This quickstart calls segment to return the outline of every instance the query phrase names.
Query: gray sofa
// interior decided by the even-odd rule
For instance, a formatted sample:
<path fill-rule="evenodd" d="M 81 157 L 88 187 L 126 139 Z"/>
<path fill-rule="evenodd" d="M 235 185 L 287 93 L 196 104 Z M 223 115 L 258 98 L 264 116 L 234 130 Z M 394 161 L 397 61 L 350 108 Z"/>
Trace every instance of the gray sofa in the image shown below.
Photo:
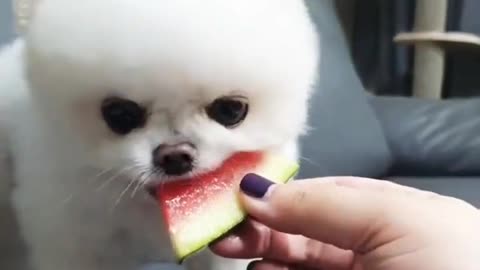
<path fill-rule="evenodd" d="M 350 175 L 388 179 L 403 184 L 461 198 L 480 206 L 480 98 L 434 101 L 400 97 L 379 97 L 368 94 L 361 83 L 353 65 L 349 49 L 336 13 L 335 0 L 312 0 L 307 1 L 319 31 L 321 42 L 320 77 L 317 83 L 317 90 L 311 104 L 310 123 L 312 130 L 302 141 L 302 168 L 301 177 Z"/>

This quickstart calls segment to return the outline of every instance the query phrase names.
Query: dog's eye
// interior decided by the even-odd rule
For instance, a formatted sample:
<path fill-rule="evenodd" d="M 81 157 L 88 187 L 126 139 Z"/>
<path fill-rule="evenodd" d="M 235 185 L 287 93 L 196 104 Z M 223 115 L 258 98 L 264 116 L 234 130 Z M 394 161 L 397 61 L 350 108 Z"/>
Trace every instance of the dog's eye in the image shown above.
<path fill-rule="evenodd" d="M 243 121 L 246 117 L 248 113 L 249 107 L 246 99 L 241 97 L 223 97 L 216 100 L 209 105 L 206 109 L 207 115 L 213 120 L 226 127 L 234 127 Z"/>
<path fill-rule="evenodd" d="M 146 121 L 147 114 L 145 109 L 138 104 L 130 100 L 123 99 L 119 98 L 108 98 L 103 101 L 101 108 L 102 117 L 110 129 L 117 134 L 121 135 L 125 135 L 129 133 L 133 130 L 141 127 L 145 125 Z"/>

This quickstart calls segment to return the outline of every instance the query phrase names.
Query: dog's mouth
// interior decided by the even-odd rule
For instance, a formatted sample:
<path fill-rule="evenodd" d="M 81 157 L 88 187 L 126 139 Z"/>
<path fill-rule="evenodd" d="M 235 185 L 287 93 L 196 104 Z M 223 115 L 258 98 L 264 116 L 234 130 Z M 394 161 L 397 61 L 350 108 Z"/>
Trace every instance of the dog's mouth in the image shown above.
<path fill-rule="evenodd" d="M 189 182 L 194 182 L 201 179 L 205 177 L 216 177 L 225 174 L 225 168 L 234 168 L 251 160 L 253 154 L 253 157 L 257 157 L 260 152 L 240 152 L 233 155 L 225 160 L 218 166 L 210 170 L 201 172 L 196 172 L 193 174 L 187 174 L 183 176 L 176 178 L 164 179 L 160 179 L 154 183 L 145 187 L 148 194 L 157 201 L 159 194 L 159 187 L 170 182 L 174 182 L 185 181 L 189 184 L 194 184 Z"/>
<path fill-rule="evenodd" d="M 186 182 L 195 181 L 195 179 L 200 179 L 206 175 L 213 174 L 219 171 L 221 171 L 228 159 L 225 159 L 221 164 L 216 167 L 212 168 L 209 170 L 200 170 L 192 171 L 180 176 L 167 176 L 163 175 L 155 179 L 150 183 L 145 185 L 145 190 L 153 199 L 158 200 L 158 191 L 160 186 L 172 182 Z"/>
<path fill-rule="evenodd" d="M 201 173 L 192 171 L 178 176 L 173 176 L 162 174 L 156 175 L 152 175 L 152 178 L 144 184 L 144 189 L 151 197 L 155 199 L 158 197 L 157 195 L 159 187 L 165 183 L 183 181 L 189 181 L 194 178 L 199 177 L 197 176 Z"/>
<path fill-rule="evenodd" d="M 144 186 L 145 191 L 153 198 L 156 199 L 158 198 L 158 191 L 160 186 L 166 184 L 166 183 L 184 181 L 191 181 L 207 173 L 209 173 L 214 171 L 217 169 L 213 169 L 213 170 L 205 172 L 200 173 L 198 172 L 193 173 L 193 172 L 188 173 L 181 176 L 174 176 L 176 177 L 170 176 L 163 176 L 155 178 L 152 182 L 149 183 Z"/>

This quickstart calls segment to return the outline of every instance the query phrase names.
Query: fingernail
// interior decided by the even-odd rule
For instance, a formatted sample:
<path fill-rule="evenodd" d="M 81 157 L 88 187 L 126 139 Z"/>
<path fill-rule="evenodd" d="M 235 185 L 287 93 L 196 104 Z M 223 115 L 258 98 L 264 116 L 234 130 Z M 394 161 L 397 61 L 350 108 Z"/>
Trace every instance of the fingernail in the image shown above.
<path fill-rule="evenodd" d="M 240 184 L 240 189 L 246 194 L 252 197 L 259 198 L 263 198 L 271 186 L 275 184 L 275 183 L 260 176 L 255 174 L 247 174 L 242 180 Z"/>

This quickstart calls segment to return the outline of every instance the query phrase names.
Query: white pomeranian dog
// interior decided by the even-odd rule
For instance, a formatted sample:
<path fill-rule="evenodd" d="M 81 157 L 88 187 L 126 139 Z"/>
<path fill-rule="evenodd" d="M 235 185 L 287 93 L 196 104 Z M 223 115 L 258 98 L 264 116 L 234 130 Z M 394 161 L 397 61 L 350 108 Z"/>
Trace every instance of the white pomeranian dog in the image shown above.
<path fill-rule="evenodd" d="M 0 137 L 12 160 L 14 188 L 10 195 L 29 254 L 29 261 L 34 270 L 133 270 L 151 262 L 172 261 L 172 254 L 168 237 L 164 231 L 159 208 L 146 190 L 163 181 L 169 181 L 215 169 L 228 157 L 239 151 L 264 151 L 282 154 L 297 159 L 297 141 L 306 127 L 308 101 L 317 75 L 318 51 L 317 36 L 304 2 L 299 0 L 41 0 L 37 5 L 27 33 L 2 50 L 0 57 L 0 122 L 4 131 Z M 187 268 L 201 270 L 216 269 L 245 270 L 245 262 L 217 258 L 206 251 L 186 262 Z M 4 187 L 9 179 L 1 179 Z"/>

